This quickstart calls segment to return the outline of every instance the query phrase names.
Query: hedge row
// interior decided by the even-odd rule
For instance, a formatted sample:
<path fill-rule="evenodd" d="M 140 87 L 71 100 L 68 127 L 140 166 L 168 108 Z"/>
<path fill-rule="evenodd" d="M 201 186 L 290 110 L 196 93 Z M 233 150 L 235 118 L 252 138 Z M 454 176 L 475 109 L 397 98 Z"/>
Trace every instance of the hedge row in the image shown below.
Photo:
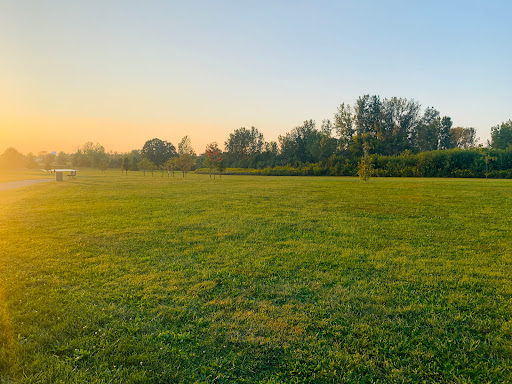
<path fill-rule="evenodd" d="M 453 150 L 424 152 L 417 154 L 406 152 L 398 156 L 371 155 L 371 159 L 374 167 L 373 175 L 379 177 L 452 177 L 481 178 L 486 177 L 486 173 L 489 178 L 512 178 L 512 150 L 490 150 L 482 152 L 476 149 L 469 149 L 465 150 L 455 149 Z M 284 166 L 268 167 L 260 169 L 244 168 L 227 168 L 222 174 L 235 175 L 299 176 L 356 176 L 358 167 L 359 159 L 352 159 L 339 156 L 334 156 L 324 163 L 306 164 L 295 167 L 290 165 Z M 195 172 L 205 174 L 209 173 L 209 169 L 201 168 Z M 486 165 L 486 155 L 488 160 Z"/>

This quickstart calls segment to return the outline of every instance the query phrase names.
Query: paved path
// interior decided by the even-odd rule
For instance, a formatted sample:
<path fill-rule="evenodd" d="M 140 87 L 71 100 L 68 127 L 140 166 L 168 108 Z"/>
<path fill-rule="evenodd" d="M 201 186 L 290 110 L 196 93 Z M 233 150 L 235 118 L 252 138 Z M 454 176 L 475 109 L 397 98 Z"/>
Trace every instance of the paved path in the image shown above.
<path fill-rule="evenodd" d="M 55 181 L 55 179 L 33 179 L 29 180 L 23 180 L 7 182 L 0 183 L 0 191 L 17 188 L 26 186 L 34 184 L 42 183 L 46 182 Z"/>

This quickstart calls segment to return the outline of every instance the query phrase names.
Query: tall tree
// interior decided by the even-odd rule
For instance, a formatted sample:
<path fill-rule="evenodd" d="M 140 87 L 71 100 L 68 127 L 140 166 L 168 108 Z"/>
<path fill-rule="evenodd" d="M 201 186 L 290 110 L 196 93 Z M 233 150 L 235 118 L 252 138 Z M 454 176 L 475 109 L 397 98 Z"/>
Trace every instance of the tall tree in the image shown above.
<path fill-rule="evenodd" d="M 191 145 L 191 140 L 188 136 L 184 136 L 178 145 L 178 154 L 181 155 L 186 154 L 195 155 L 195 153 Z"/>
<path fill-rule="evenodd" d="M 241 160 L 246 159 L 252 155 L 257 153 L 261 153 L 265 144 L 263 136 L 255 127 L 251 127 L 251 129 L 246 129 L 245 127 L 241 127 L 230 134 L 225 144 L 226 151 L 234 162 L 237 162 Z"/>
<path fill-rule="evenodd" d="M 123 160 L 122 167 L 122 171 L 124 170 L 127 176 L 127 173 L 130 168 L 130 161 L 126 156 Z"/>
<path fill-rule="evenodd" d="M 192 154 L 184 153 L 186 154 L 179 155 L 175 160 L 175 164 L 178 169 L 182 171 L 183 175 L 183 177 L 185 177 L 185 173 L 191 170 L 195 162 L 195 155 L 190 155 Z"/>
<path fill-rule="evenodd" d="M 381 111 L 382 115 L 380 124 L 378 125 L 377 136 L 380 146 L 379 153 L 390 155 L 401 153 L 408 149 L 411 149 L 412 145 L 411 141 L 413 134 L 420 122 L 420 105 L 417 101 L 394 97 L 392 99 L 383 99 Z"/>
<path fill-rule="evenodd" d="M 292 164 L 305 163 L 313 163 L 319 161 L 320 147 L 320 143 L 324 135 L 316 129 L 316 124 L 312 119 L 304 121 L 303 125 L 296 127 L 291 131 L 283 136 L 279 136 L 279 140 L 281 149 L 281 155 L 284 162 Z"/>
<path fill-rule="evenodd" d="M 98 143 L 85 142 L 82 147 L 77 150 L 77 152 L 72 155 L 72 161 L 73 165 L 77 166 L 86 167 L 92 167 L 97 168 L 101 163 L 105 161 L 108 157 L 103 146 Z"/>
<path fill-rule="evenodd" d="M 210 176 L 211 178 L 212 170 L 217 167 L 217 163 L 222 160 L 221 152 L 216 142 L 212 142 L 206 146 L 205 153 L 206 155 L 204 161 L 204 165 L 209 168 Z"/>
<path fill-rule="evenodd" d="M 354 108 L 356 120 L 355 118 L 356 133 L 359 135 L 370 134 L 375 136 L 380 129 L 382 114 L 382 102 L 379 96 L 375 95 L 371 96 L 367 94 L 362 96 L 357 99 Z"/>
<path fill-rule="evenodd" d="M 347 150 L 350 146 L 353 137 L 355 132 L 355 116 L 353 110 L 349 104 L 342 103 L 338 108 L 338 109 L 334 116 L 334 128 L 338 137 L 340 150 L 341 149 Z"/>
<path fill-rule="evenodd" d="M 168 159 L 172 157 L 177 155 L 176 150 L 173 144 L 169 142 L 154 138 L 154 139 L 146 141 L 141 151 L 141 156 L 145 157 L 155 164 L 159 166 L 163 165 Z"/>
<path fill-rule="evenodd" d="M 331 136 L 334 127 L 330 120 L 328 119 L 324 119 L 322 122 L 321 128 L 320 131 L 323 135 L 330 136 Z"/>
<path fill-rule="evenodd" d="M 444 116 L 441 120 L 439 128 L 438 143 L 438 149 L 443 150 L 453 148 L 452 139 L 451 141 L 450 133 L 453 123 L 450 117 Z"/>
<path fill-rule="evenodd" d="M 438 141 L 439 129 L 441 120 L 439 111 L 432 107 L 427 107 L 421 120 L 412 134 L 412 144 L 419 152 L 435 150 L 438 148 Z"/>
<path fill-rule="evenodd" d="M 509 148 L 512 144 L 512 120 L 508 120 L 507 122 L 503 122 L 499 125 L 497 125 L 491 128 L 491 147 L 495 149 L 505 149 Z"/>

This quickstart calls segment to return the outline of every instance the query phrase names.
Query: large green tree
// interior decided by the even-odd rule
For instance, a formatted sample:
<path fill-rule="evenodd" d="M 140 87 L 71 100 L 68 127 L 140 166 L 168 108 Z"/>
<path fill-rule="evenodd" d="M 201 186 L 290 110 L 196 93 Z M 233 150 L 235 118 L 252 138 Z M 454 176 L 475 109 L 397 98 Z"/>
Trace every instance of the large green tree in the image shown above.
<path fill-rule="evenodd" d="M 221 151 L 218 146 L 217 142 L 212 142 L 206 146 L 205 152 L 205 156 L 203 164 L 208 168 L 209 168 L 210 177 L 211 177 L 213 169 L 216 169 L 217 167 L 218 162 L 222 161 Z"/>
<path fill-rule="evenodd" d="M 349 106 L 341 105 L 335 117 L 335 124 L 338 129 L 341 147 L 347 146 L 353 137 L 352 132 L 359 137 L 367 137 L 376 144 L 374 150 L 377 153 L 389 155 L 397 154 L 413 147 L 412 139 L 421 121 L 420 114 L 420 104 L 413 100 L 395 97 L 383 99 L 376 95 L 364 95 L 358 98 L 354 106 L 353 116 Z"/>
<path fill-rule="evenodd" d="M 444 116 L 441 120 L 439 128 L 438 140 L 439 144 L 438 145 L 438 149 L 444 150 L 449 149 L 454 147 L 450 135 L 450 131 L 452 127 L 453 123 L 450 117 Z"/>
<path fill-rule="evenodd" d="M 353 137 L 355 133 L 355 120 L 356 118 L 353 110 L 349 104 L 342 103 L 338 108 L 338 109 L 334 116 L 334 128 L 338 137 L 338 145 L 340 149 L 344 150 L 348 150 L 351 144 Z"/>
<path fill-rule="evenodd" d="M 360 135 L 368 134 L 375 135 L 380 129 L 382 114 L 382 108 L 383 110 L 382 102 L 379 96 L 375 95 L 371 96 L 367 94 L 359 97 L 356 101 L 354 108 L 356 120 L 355 119 L 356 133 Z"/>
<path fill-rule="evenodd" d="M 441 120 L 439 111 L 432 107 L 427 107 L 419 123 L 416 128 L 412 133 L 412 140 L 413 146 L 418 152 L 430 151 L 438 149 L 438 141 L 439 129 Z"/>
<path fill-rule="evenodd" d="M 181 170 L 183 174 L 183 177 L 185 177 L 185 173 L 191 170 L 195 162 L 195 155 L 194 155 L 186 153 L 181 155 L 180 155 L 175 159 L 175 163 L 174 164 L 176 165 L 177 169 Z"/>
<path fill-rule="evenodd" d="M 495 149 L 506 149 L 512 145 L 512 120 L 508 120 L 507 122 L 503 122 L 499 125 L 497 125 L 491 128 L 491 147 Z"/>
<path fill-rule="evenodd" d="M 420 115 L 420 104 L 416 101 L 403 98 L 392 97 L 391 99 L 384 99 L 382 103 L 381 122 L 377 125 L 376 134 L 379 141 L 379 145 L 378 152 L 387 155 L 392 155 L 401 153 L 408 149 L 412 149 L 412 143 L 411 139 L 421 120 Z"/>
<path fill-rule="evenodd" d="M 255 127 L 251 127 L 251 129 L 246 129 L 245 127 L 241 127 L 230 134 L 225 143 L 225 147 L 228 157 L 231 162 L 236 163 L 248 158 L 256 153 L 260 153 L 263 151 L 265 144 L 263 134 L 258 131 Z"/>
<path fill-rule="evenodd" d="M 321 144 L 322 139 L 325 135 L 316 129 L 315 121 L 310 119 L 305 121 L 301 126 L 296 127 L 286 134 L 278 137 L 281 149 L 281 156 L 284 163 L 293 164 L 320 162 Z"/>
<path fill-rule="evenodd" d="M 123 160 L 122 165 L 122 171 L 126 171 L 125 172 L 127 176 L 127 173 L 130 168 L 130 161 L 126 156 Z"/>
<path fill-rule="evenodd" d="M 156 138 L 146 141 L 141 151 L 141 155 L 149 160 L 157 166 L 162 166 L 170 158 L 177 155 L 176 150 L 173 144 L 169 142 Z"/>

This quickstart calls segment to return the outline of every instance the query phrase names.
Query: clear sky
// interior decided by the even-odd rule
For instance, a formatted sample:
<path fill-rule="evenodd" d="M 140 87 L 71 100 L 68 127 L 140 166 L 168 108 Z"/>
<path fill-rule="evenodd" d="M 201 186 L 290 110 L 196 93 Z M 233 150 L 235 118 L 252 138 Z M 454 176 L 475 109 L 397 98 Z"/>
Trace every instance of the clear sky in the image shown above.
<path fill-rule="evenodd" d="M 320 125 L 322 119 L 331 119 L 342 102 L 353 104 L 358 96 L 368 93 L 388 97 L 398 96 L 419 101 L 423 107 L 432 106 L 452 118 L 456 126 L 475 127 L 482 141 L 489 139 L 491 126 L 512 118 L 512 33 L 510 28 L 512 1 L 399 0 L 317 1 L 283 0 L 187 1 L 67 0 L 0 0 L 0 153 L 11 145 L 24 153 L 44 150 L 72 152 L 87 141 L 100 142 L 107 150 L 124 151 L 141 148 L 146 140 L 156 137 L 176 144 L 187 134 L 197 152 L 202 152 L 208 142 L 217 141 L 222 146 L 231 131 L 243 126 L 259 128 L 267 140 L 274 140 L 311 117 Z"/>

